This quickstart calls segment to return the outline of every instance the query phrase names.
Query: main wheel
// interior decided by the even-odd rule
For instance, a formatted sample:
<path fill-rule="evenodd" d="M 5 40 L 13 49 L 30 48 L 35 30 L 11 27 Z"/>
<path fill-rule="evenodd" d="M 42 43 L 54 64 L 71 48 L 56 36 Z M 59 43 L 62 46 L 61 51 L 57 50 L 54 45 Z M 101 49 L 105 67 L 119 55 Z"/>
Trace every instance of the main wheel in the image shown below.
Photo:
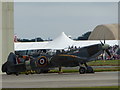
<path fill-rule="evenodd" d="M 17 72 L 14 74 L 17 76 L 20 74 Z"/>
<path fill-rule="evenodd" d="M 92 67 L 90 66 L 88 66 L 87 69 L 87 71 L 85 72 L 90 73 L 94 73 L 94 71 Z"/>
<path fill-rule="evenodd" d="M 29 75 L 29 74 L 26 70 L 25 75 Z"/>
<path fill-rule="evenodd" d="M 43 70 L 43 73 L 48 73 L 49 70 Z"/>
<path fill-rule="evenodd" d="M 6 73 L 7 75 L 11 75 L 12 73 L 7 70 Z"/>
<path fill-rule="evenodd" d="M 80 67 L 79 72 L 81 74 L 87 73 L 86 72 L 86 68 L 84 67 Z"/>

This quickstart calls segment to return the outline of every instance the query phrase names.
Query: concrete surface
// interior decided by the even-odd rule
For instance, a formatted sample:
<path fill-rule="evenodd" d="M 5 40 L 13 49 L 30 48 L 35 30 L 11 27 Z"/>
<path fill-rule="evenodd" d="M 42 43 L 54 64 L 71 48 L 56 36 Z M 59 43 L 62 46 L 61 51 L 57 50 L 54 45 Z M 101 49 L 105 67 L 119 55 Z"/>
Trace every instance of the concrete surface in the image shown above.
<path fill-rule="evenodd" d="M 26 75 L 23 74 L 18 76 L 13 75 L 9 75 L 3 74 L 2 77 L 2 87 L 5 88 L 55 88 L 72 87 L 83 87 L 100 86 L 118 86 L 118 72 L 97 72 L 94 74 L 81 74 L 81 75 L 78 73 L 65 73 L 61 74 L 55 73 L 39 74 L 35 74 L 31 75 L 32 74 Z"/>

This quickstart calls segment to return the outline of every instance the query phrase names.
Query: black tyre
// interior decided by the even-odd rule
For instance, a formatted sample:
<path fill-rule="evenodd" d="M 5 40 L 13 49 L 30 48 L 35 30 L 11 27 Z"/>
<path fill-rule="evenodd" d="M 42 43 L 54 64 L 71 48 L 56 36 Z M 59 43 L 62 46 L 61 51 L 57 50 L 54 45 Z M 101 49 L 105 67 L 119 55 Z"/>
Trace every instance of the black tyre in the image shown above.
<path fill-rule="evenodd" d="M 43 70 L 43 73 L 48 73 L 49 70 Z"/>
<path fill-rule="evenodd" d="M 7 70 L 6 73 L 7 75 L 11 75 L 12 73 Z"/>
<path fill-rule="evenodd" d="M 80 67 L 79 72 L 81 74 L 87 73 L 86 72 L 86 68 L 84 67 Z"/>
<path fill-rule="evenodd" d="M 20 74 L 17 72 L 14 74 L 17 76 Z"/>
<path fill-rule="evenodd" d="M 37 69 L 36 72 L 37 74 L 44 73 L 48 73 L 49 69 Z"/>
<path fill-rule="evenodd" d="M 92 67 L 88 66 L 87 69 L 87 71 L 85 72 L 90 73 L 94 73 L 94 71 Z"/>
<path fill-rule="evenodd" d="M 25 75 L 29 75 L 29 73 L 27 72 L 25 72 Z"/>

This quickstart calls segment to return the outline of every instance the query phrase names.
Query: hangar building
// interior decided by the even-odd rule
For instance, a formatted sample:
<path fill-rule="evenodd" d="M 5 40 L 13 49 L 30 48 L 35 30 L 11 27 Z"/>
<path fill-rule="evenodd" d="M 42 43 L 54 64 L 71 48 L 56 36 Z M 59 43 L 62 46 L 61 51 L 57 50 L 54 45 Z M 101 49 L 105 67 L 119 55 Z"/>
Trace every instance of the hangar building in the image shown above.
<path fill-rule="evenodd" d="M 120 28 L 120 24 L 106 24 L 104 25 L 100 25 L 96 26 L 92 33 L 90 34 L 89 39 L 90 40 L 105 40 L 103 39 L 110 40 L 120 40 L 120 34 L 119 36 L 120 31 L 118 29 Z"/>

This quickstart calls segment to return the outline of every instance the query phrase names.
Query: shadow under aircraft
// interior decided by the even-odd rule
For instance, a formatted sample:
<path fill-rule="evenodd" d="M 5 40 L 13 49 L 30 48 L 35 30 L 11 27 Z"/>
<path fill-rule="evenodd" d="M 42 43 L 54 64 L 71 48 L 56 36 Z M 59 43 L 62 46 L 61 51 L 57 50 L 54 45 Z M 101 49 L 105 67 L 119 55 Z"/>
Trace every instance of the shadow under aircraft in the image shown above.
<path fill-rule="evenodd" d="M 22 72 L 31 71 L 35 71 L 36 73 L 40 73 L 47 72 L 52 68 L 58 67 L 59 68 L 59 72 L 61 72 L 62 67 L 74 67 L 79 66 L 79 72 L 80 74 L 89 73 L 94 73 L 94 71 L 92 67 L 87 65 L 87 62 L 93 61 L 98 59 L 96 58 L 105 51 L 106 51 L 107 54 L 111 57 L 110 53 L 108 49 L 109 49 L 109 45 L 107 44 L 105 44 L 105 40 L 104 39 L 104 43 L 100 41 L 101 42 L 100 44 L 96 44 L 80 48 L 78 48 L 70 50 L 63 52 L 56 52 L 56 53 L 52 55 L 48 54 L 42 55 L 41 53 L 41 55 L 37 57 L 29 56 L 18 56 L 15 54 L 11 52 L 8 57 L 7 61 L 2 65 L 2 72 L 6 72 L 7 75 L 14 74 L 18 75 L 19 74 Z"/>

